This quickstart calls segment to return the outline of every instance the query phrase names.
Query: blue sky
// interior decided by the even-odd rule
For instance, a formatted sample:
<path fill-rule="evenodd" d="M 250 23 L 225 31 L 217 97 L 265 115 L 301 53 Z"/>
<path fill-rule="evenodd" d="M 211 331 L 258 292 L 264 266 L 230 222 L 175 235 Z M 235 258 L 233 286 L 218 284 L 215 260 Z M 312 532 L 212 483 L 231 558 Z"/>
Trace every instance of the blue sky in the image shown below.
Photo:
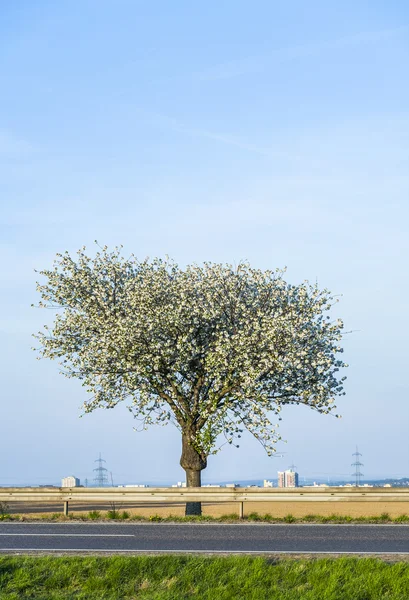
<path fill-rule="evenodd" d="M 289 281 L 313 280 L 343 296 L 335 311 L 353 332 L 344 340 L 348 368 L 347 395 L 338 402 L 341 421 L 298 407 L 287 408 L 281 425 L 283 458 L 268 459 L 257 442 L 247 437 L 239 450 L 225 449 L 210 461 L 204 480 L 271 477 L 294 461 L 302 477 L 348 476 L 356 443 L 360 447 L 365 476 L 409 475 L 407 351 L 408 336 L 409 102 L 409 5 L 404 1 L 223 1 L 206 3 L 123 0 L 4 1 L 0 4 L 0 160 L 1 238 L 0 319 L 2 378 L 0 430 L 0 483 L 55 482 L 69 473 L 92 479 L 93 461 L 101 451 L 117 481 L 158 482 L 181 479 L 179 433 L 170 427 L 135 434 L 131 417 L 123 407 L 78 418 L 85 393 L 79 384 L 60 377 L 56 364 L 36 361 L 31 336 L 49 316 L 29 306 L 36 301 L 34 269 L 49 267 L 56 252 L 92 245 L 94 240 L 110 245 L 122 244 L 139 257 L 170 255 L 182 265 L 197 261 L 237 262 L 244 258 L 259 268 L 287 267 Z"/>

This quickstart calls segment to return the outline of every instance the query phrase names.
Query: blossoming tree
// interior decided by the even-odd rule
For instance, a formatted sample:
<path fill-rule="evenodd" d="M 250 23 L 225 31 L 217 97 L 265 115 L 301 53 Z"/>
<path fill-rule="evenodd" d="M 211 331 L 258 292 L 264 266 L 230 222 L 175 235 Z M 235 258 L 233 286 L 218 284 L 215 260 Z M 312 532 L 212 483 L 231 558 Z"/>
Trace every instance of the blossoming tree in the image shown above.
<path fill-rule="evenodd" d="M 208 456 L 217 452 L 223 442 L 236 445 L 244 429 L 252 433 L 271 455 L 280 436 L 270 419 L 279 420 L 282 407 L 288 404 L 303 404 L 324 414 L 335 409 L 334 398 L 342 394 L 344 377 L 337 376 L 340 368 L 346 366 L 338 356 L 343 325 L 341 320 L 332 321 L 328 313 L 335 300 L 330 293 L 306 282 L 296 286 L 286 283 L 282 271 L 260 271 L 243 262 L 237 266 L 207 263 L 181 268 L 169 259 L 137 260 L 133 255 L 125 260 L 119 247 L 110 252 L 105 246 L 91 259 L 82 248 L 73 259 L 68 253 L 58 254 L 52 269 L 39 272 L 46 279 L 36 287 L 42 296 L 39 306 L 58 308 L 52 328 L 47 326 L 38 335 L 41 356 L 59 360 L 66 376 L 80 379 L 90 395 L 84 404 L 85 411 L 90 412 L 99 407 L 110 408 L 124 400 L 143 428 L 172 421 L 180 431 L 182 439 L 181 465 L 186 473 L 187 486 L 201 486 L 201 472 L 207 465 Z M 187 514 L 200 513 L 200 503 L 187 503 Z"/>

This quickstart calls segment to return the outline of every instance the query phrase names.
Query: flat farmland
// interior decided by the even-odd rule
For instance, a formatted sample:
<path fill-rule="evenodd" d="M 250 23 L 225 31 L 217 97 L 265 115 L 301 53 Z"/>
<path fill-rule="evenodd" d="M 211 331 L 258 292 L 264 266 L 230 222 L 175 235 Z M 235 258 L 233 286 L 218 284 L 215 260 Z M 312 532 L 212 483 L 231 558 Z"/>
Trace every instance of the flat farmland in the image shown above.
<path fill-rule="evenodd" d="M 355 501 L 316 501 L 300 502 L 294 501 L 286 502 L 273 501 L 275 502 L 245 502 L 244 507 L 244 514 L 257 513 L 261 515 L 268 514 L 274 517 L 282 518 L 290 514 L 297 518 L 301 518 L 310 515 L 328 516 L 335 514 L 342 516 L 361 517 L 379 516 L 384 513 L 388 513 L 393 519 L 402 515 L 409 515 L 409 502 L 403 501 L 367 501 L 363 502 Z M 155 515 L 162 517 L 177 516 L 184 516 L 185 503 L 172 504 L 115 502 L 115 510 L 127 510 L 132 515 L 138 515 L 148 518 Z M 62 502 L 58 503 L 10 502 L 8 512 L 12 514 L 18 514 L 33 518 L 40 517 L 62 512 L 63 508 Z M 238 513 L 239 507 L 238 503 L 222 502 L 224 503 L 202 503 L 202 511 L 205 516 L 219 517 L 223 515 Z M 69 513 L 77 514 L 86 513 L 93 510 L 104 511 L 112 510 L 113 506 L 108 503 L 87 503 L 69 502 Z"/>

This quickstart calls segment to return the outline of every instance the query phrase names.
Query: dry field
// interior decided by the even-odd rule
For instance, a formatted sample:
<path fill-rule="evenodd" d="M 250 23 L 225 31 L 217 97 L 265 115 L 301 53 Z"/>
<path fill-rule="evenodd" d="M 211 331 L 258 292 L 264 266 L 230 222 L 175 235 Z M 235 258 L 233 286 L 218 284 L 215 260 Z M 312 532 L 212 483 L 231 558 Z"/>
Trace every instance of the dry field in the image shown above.
<path fill-rule="evenodd" d="M 379 516 L 383 513 L 387 513 L 393 518 L 403 515 L 409 515 L 409 502 L 390 502 L 372 501 L 358 502 L 350 501 L 346 502 L 340 501 L 275 502 L 248 502 L 244 504 L 244 515 L 255 512 L 262 515 L 268 514 L 274 517 L 283 517 L 290 514 L 297 518 L 311 515 L 328 516 L 334 514 L 353 517 Z M 139 515 L 146 517 L 157 515 L 163 517 L 174 516 L 184 516 L 185 504 L 171 504 L 165 505 L 154 503 L 146 504 L 124 503 L 116 503 L 115 510 L 126 510 L 132 515 Z M 62 512 L 63 508 L 62 504 L 52 503 L 48 504 L 20 503 L 10 503 L 10 513 L 24 515 L 31 518 L 40 517 Z M 203 514 L 216 517 L 228 514 L 238 513 L 239 508 L 238 503 L 224 503 L 202 503 Z M 87 505 L 71 502 L 69 506 L 70 514 L 86 513 L 92 510 L 106 511 L 112 509 L 112 505 L 92 503 Z"/>

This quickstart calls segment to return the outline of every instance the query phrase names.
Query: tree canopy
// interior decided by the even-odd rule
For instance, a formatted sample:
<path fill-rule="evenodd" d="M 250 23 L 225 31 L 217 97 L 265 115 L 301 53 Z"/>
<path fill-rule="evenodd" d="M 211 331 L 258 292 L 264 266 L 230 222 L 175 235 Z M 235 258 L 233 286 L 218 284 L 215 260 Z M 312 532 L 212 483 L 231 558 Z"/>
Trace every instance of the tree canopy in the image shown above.
<path fill-rule="evenodd" d="M 40 306 L 58 308 L 52 327 L 47 326 L 36 336 L 41 343 L 40 356 L 59 360 L 66 376 L 80 379 L 90 395 L 84 402 L 85 411 L 90 412 L 99 407 L 111 408 L 124 400 L 143 427 L 172 421 L 181 431 L 183 438 L 182 467 L 199 471 L 206 466 L 207 456 L 218 450 L 222 433 L 228 443 L 235 444 L 245 428 L 252 433 L 271 455 L 280 436 L 272 420 L 279 420 L 282 407 L 289 404 L 302 404 L 322 413 L 334 412 L 336 397 L 342 394 L 344 377 L 339 376 L 340 369 L 346 365 L 339 357 L 343 325 L 341 320 L 333 320 L 329 312 L 336 300 L 328 290 L 303 282 L 298 285 L 287 283 L 281 270 L 258 270 L 243 262 L 237 265 L 205 263 L 181 268 L 168 258 L 138 261 L 134 255 L 124 259 L 121 247 L 110 252 L 106 246 L 90 258 L 83 247 L 73 259 L 68 252 L 57 255 L 53 268 L 39 272 L 46 279 L 36 287 L 41 295 Z"/>

